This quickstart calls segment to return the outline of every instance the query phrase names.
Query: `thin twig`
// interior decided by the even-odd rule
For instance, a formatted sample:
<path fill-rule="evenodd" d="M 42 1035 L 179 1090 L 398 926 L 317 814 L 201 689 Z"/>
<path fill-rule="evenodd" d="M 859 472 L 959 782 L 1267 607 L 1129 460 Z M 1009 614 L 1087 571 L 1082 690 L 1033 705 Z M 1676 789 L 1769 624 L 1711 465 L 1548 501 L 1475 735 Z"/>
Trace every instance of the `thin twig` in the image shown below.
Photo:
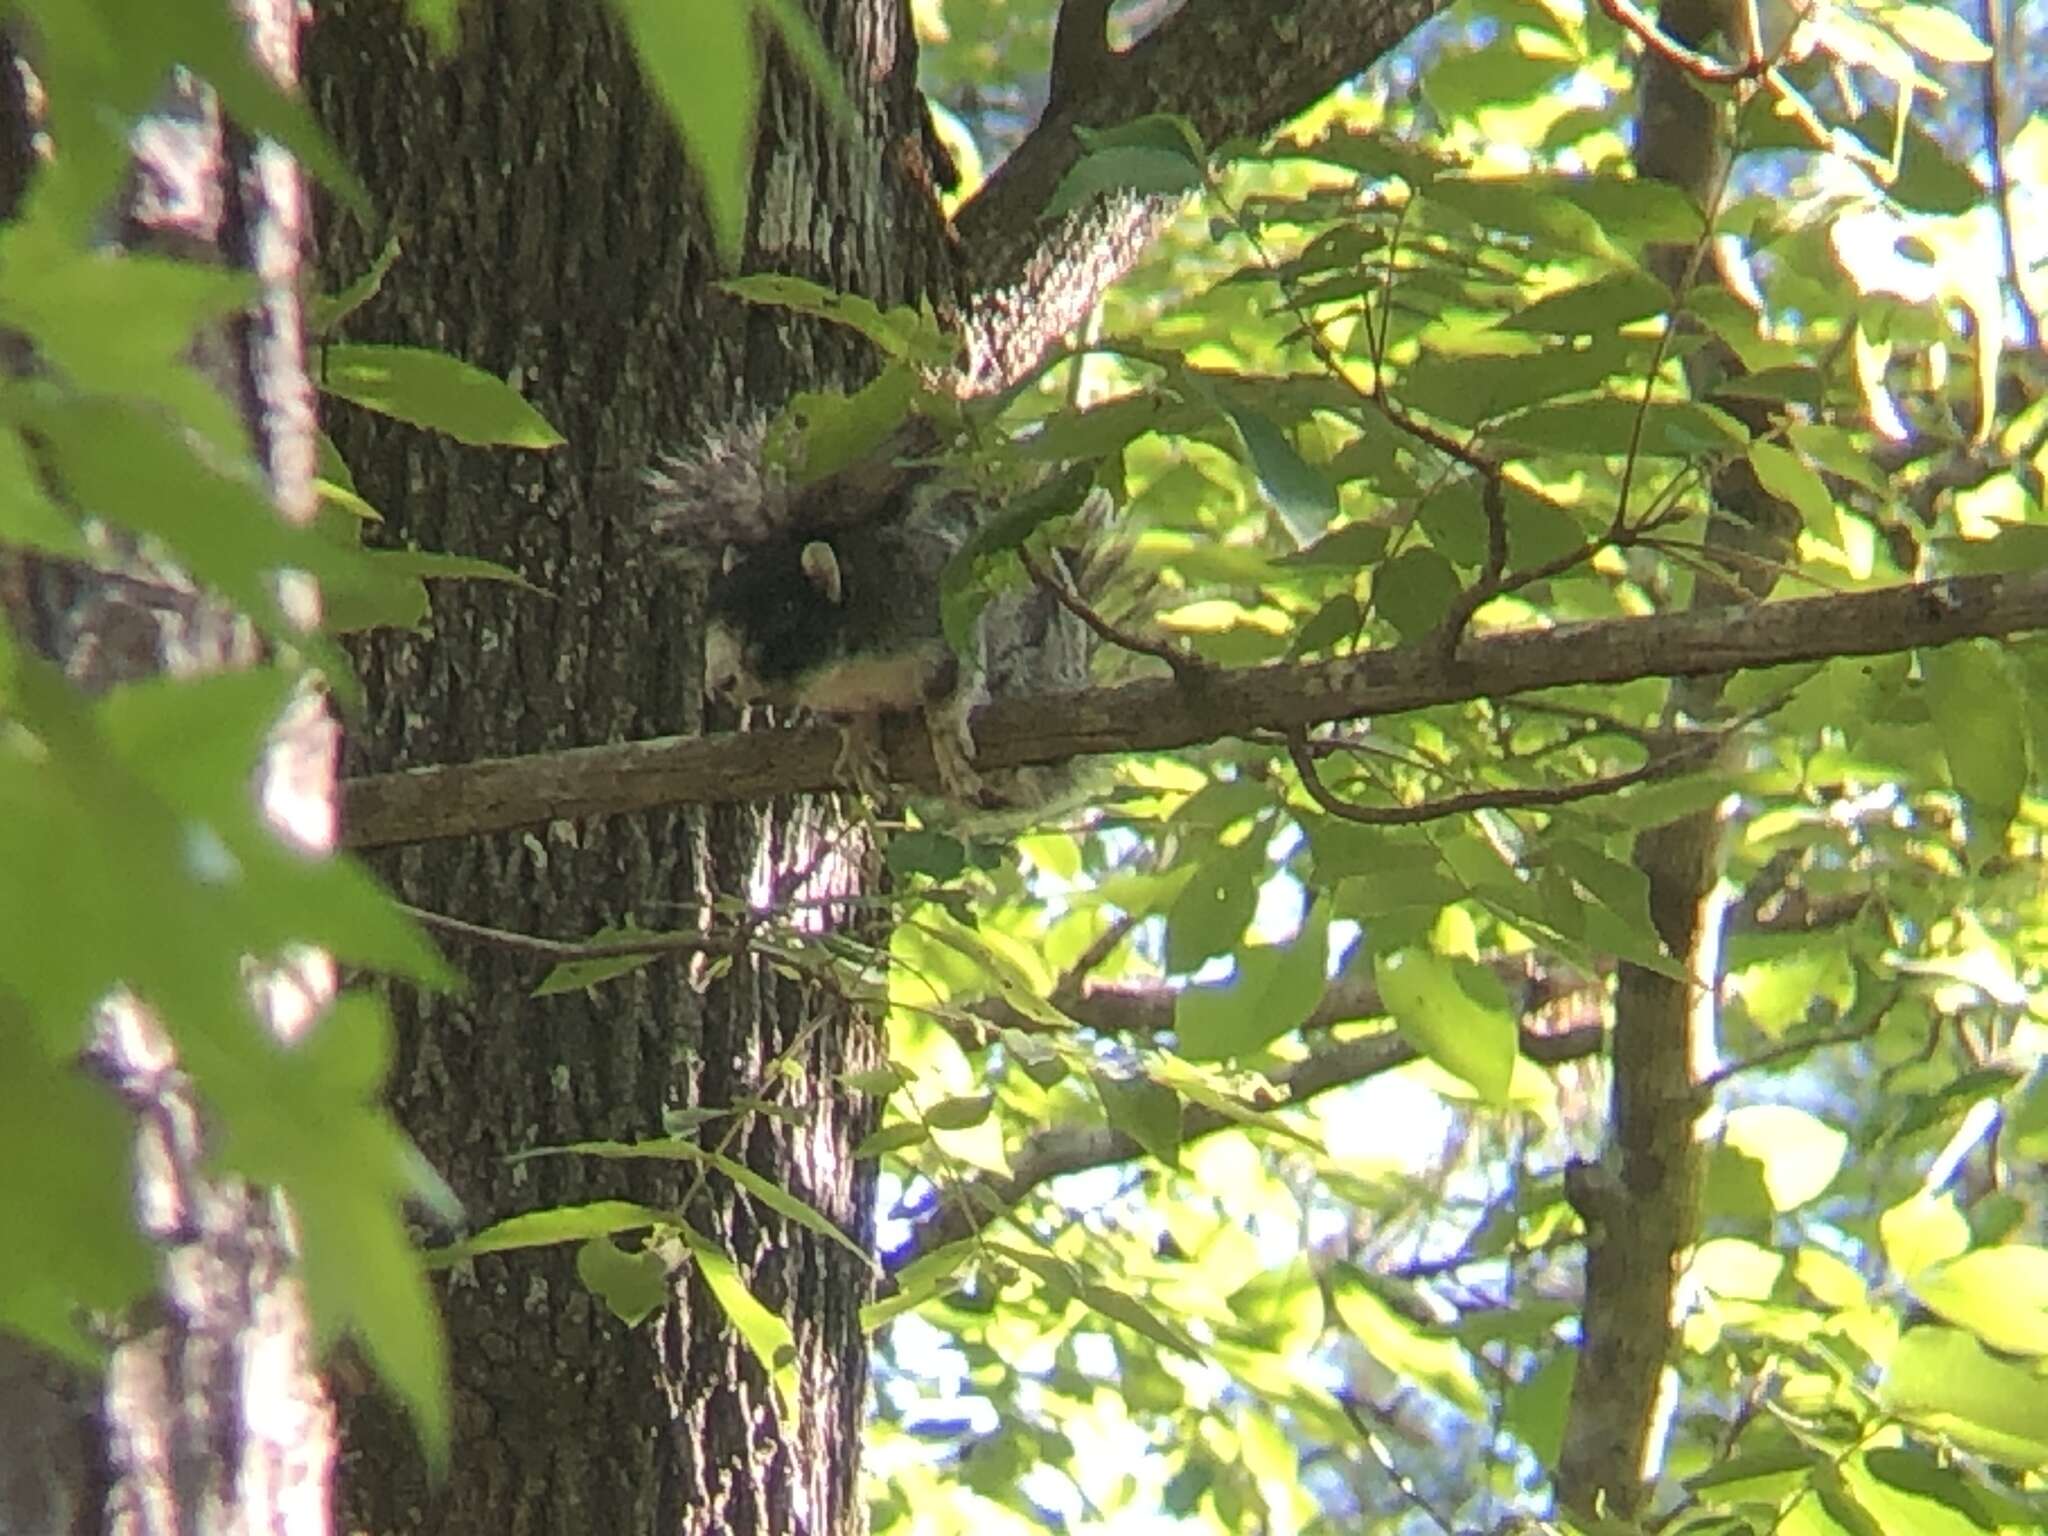
<path fill-rule="evenodd" d="M 696 934 L 669 933 L 628 941 L 586 942 L 559 940 L 480 925 L 426 909 L 400 904 L 400 910 L 427 929 L 513 952 L 528 954 L 562 963 L 694 953 L 742 954 L 749 945 L 745 935 L 729 932 Z"/>
<path fill-rule="evenodd" d="M 1581 801 L 1680 773 L 1713 755 L 1725 739 L 1726 732 L 1714 732 L 1655 757 L 1636 769 L 1567 785 L 1510 787 L 1472 791 L 1416 804 L 1381 807 L 1360 806 L 1339 798 L 1324 782 L 1309 750 L 1305 730 L 1298 728 L 1286 734 L 1287 750 L 1306 792 L 1320 808 L 1341 819 L 1368 826 L 1405 826 L 1478 811 L 1552 807 Z"/>
<path fill-rule="evenodd" d="M 1120 912 L 1090 943 L 1067 971 L 1053 990 L 1051 1000 L 1055 1006 L 1065 1010 L 1070 1001 L 1081 996 L 1086 982 L 1111 954 L 1149 915 L 1142 912 Z"/>
<path fill-rule="evenodd" d="M 1728 85 L 1761 78 L 1770 68 L 1773 60 L 1755 55 L 1740 64 L 1728 64 L 1679 43 L 1629 0 L 1600 0 L 1602 11 L 1632 34 L 1649 50 L 1684 73 L 1706 83 Z"/>
<path fill-rule="evenodd" d="M 1133 653 L 1152 656 L 1166 663 L 1178 679 L 1184 681 L 1209 665 L 1203 659 L 1168 641 L 1156 639 L 1127 630 L 1113 623 L 1082 598 L 1062 571 L 1057 573 L 1030 551 L 1020 547 L 1017 552 L 1028 574 L 1092 632 L 1105 642 Z"/>
<path fill-rule="evenodd" d="M 1737 1076 L 1827 1046 L 1858 1043 L 1872 1038 L 1896 1000 L 1900 989 L 1896 988 L 1869 1020 L 1859 1024 L 1784 1042 L 1741 1060 L 1725 1064 L 1703 1078 L 1698 1085 L 1697 1094 L 1703 1099 L 1719 1086 Z"/>

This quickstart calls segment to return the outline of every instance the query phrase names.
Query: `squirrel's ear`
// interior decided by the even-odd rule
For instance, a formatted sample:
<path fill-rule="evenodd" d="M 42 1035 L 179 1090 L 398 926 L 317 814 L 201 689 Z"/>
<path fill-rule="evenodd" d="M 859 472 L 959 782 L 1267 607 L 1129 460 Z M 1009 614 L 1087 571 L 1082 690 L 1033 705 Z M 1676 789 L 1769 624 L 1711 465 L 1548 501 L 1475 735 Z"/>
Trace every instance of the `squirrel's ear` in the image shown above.
<path fill-rule="evenodd" d="M 805 576 L 827 601 L 836 605 L 843 599 L 843 585 L 840 567 L 836 554 L 827 542 L 813 541 L 804 546 L 800 555 L 801 568 Z"/>

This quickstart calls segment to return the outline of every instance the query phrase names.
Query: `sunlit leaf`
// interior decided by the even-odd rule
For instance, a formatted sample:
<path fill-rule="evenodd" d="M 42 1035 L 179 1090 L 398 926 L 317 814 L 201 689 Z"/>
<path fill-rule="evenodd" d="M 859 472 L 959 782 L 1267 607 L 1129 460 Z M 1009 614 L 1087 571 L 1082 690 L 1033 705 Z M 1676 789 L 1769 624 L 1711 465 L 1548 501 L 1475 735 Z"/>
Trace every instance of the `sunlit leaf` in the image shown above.
<path fill-rule="evenodd" d="M 1847 1135 L 1807 1112 L 1788 1105 L 1743 1105 L 1728 1112 L 1723 1133 L 1727 1143 L 1759 1162 L 1773 1207 L 1784 1212 L 1819 1197 L 1835 1179 L 1848 1149 Z"/>
<path fill-rule="evenodd" d="M 2048 1464 L 2048 1399 L 2040 1392 L 2036 1373 L 1996 1357 L 1966 1331 L 1929 1326 L 1907 1330 L 1893 1352 L 1879 1388 L 1889 1411 L 1981 1453 L 2019 1466 L 2036 1467 Z"/>
<path fill-rule="evenodd" d="M 1459 964 L 1421 950 L 1411 949 L 1375 957 L 1375 973 L 1381 993 L 1403 1034 L 1446 1070 L 1466 1081 L 1485 1098 L 1494 1102 L 1506 1102 L 1517 1053 L 1516 1028 L 1497 978 L 1474 966 Z"/>
<path fill-rule="evenodd" d="M 465 443 L 543 449 L 560 446 L 564 440 L 533 407 L 507 383 L 447 354 L 414 347 L 329 344 L 320 351 L 316 367 L 321 387 L 331 394 L 411 424 L 438 431 Z"/>
<path fill-rule="evenodd" d="M 1926 1268 L 1963 1252 L 1970 1240 L 1969 1226 L 1949 1195 L 1932 1195 L 1923 1191 L 1886 1211 L 1880 1219 L 1880 1231 L 1887 1261 L 1895 1273 L 1910 1282 Z"/>
<path fill-rule="evenodd" d="M 1952 781 L 1969 802 L 1971 818 L 1968 830 L 1971 850 L 1978 859 L 2004 850 L 2006 830 L 2016 812 L 2028 778 L 2027 739 L 2016 701 L 2025 696 L 2025 684 L 1995 641 L 1966 642 L 1919 653 L 1929 704 L 1938 726 Z"/>
<path fill-rule="evenodd" d="M 645 1249 L 630 1253 L 622 1250 L 607 1237 L 593 1237 L 577 1249 L 576 1270 L 579 1278 L 600 1298 L 615 1317 L 633 1327 L 664 1305 L 669 1297 L 667 1266 L 659 1256 Z"/>
<path fill-rule="evenodd" d="M 1911 1278 L 1913 1291 L 1927 1307 L 1947 1321 L 1969 1330 L 1991 1348 L 2013 1355 L 2048 1356 L 2048 1249 L 2015 1244 L 1970 1251 L 1917 1270 Z"/>

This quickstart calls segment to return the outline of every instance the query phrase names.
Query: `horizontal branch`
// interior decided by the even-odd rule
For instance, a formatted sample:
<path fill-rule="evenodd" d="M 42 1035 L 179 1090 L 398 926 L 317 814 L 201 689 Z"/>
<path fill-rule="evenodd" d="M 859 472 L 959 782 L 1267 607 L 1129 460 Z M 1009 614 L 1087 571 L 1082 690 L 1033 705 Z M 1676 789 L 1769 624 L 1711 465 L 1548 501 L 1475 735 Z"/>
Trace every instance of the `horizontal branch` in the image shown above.
<path fill-rule="evenodd" d="M 1078 986 L 1058 988 L 1052 996 L 1064 1023 L 1027 1013 L 998 994 L 975 1005 L 972 1013 L 984 1024 L 1028 1034 L 1069 1032 L 1075 1025 L 1101 1036 L 1133 1041 L 1148 1040 L 1173 1030 L 1178 1009 L 1186 995 L 1229 985 L 1223 982 L 1180 985 L 1155 977 L 1111 980 L 1087 979 Z M 1584 987 L 1604 994 L 1605 982 L 1580 976 L 1567 967 L 1535 967 L 1527 954 L 1493 957 L 1487 965 L 1503 986 L 1518 997 L 1523 1012 L 1549 1006 Z M 1305 1033 L 1327 1030 L 1339 1024 L 1385 1016 L 1389 1011 L 1369 967 L 1357 967 L 1331 979 L 1300 1028 Z"/>
<path fill-rule="evenodd" d="M 1013 1159 L 1008 1175 L 982 1174 L 942 1192 L 939 1202 L 917 1222 L 908 1241 L 885 1257 L 886 1268 L 893 1274 L 924 1254 L 969 1237 L 1016 1206 L 1034 1190 L 1052 1179 L 1135 1160 L 1145 1153 L 1131 1136 L 1104 1125 L 1053 1128 L 1032 1136 Z M 1252 1106 L 1264 1112 L 1295 1106 L 1334 1088 L 1352 1085 L 1416 1061 L 1420 1053 L 1401 1035 L 1391 1032 L 1338 1042 L 1319 1042 L 1313 1053 L 1289 1067 L 1269 1074 L 1280 1099 Z M 1551 1065 L 1596 1055 L 1605 1042 L 1605 1028 L 1595 1023 L 1549 1033 L 1522 1030 L 1521 1053 L 1540 1064 Z M 1214 1109 L 1188 1102 L 1182 1109 L 1181 1139 L 1184 1143 L 1238 1125 L 1238 1121 Z"/>
<path fill-rule="evenodd" d="M 1330 662 L 1196 672 L 1050 696 L 996 700 L 975 718 L 978 768 L 996 770 L 1122 751 L 1172 750 L 1217 739 L 1563 686 L 1721 673 L 1843 656 L 1870 655 L 2048 628 L 2048 572 L 2022 575 L 1963 577 L 1865 592 L 1469 637 L 1449 656 L 1428 642 Z M 683 805 L 754 801 L 842 787 L 840 732 L 828 724 L 774 730 L 662 739 L 419 769 L 349 781 L 344 787 L 345 842 L 370 847 L 502 831 L 546 822 Z M 928 739 L 919 722 L 907 717 L 886 722 L 883 742 L 893 780 L 930 788 L 939 782 Z"/>

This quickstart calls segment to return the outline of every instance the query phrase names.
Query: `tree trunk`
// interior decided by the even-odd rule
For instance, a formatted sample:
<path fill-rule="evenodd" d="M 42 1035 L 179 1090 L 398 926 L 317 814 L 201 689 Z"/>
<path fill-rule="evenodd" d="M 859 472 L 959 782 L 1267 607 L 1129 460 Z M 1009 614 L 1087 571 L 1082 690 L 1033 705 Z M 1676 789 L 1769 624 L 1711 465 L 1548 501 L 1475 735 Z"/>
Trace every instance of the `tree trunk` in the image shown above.
<path fill-rule="evenodd" d="M 1617 966 L 1608 1139 L 1600 1167 L 1574 1166 L 1567 1187 L 1588 1228 L 1583 1338 L 1558 1473 L 1561 1504 L 1583 1517 L 1636 1515 L 1649 1500 L 1678 1393 L 1672 1376 L 1679 1279 L 1698 1238 L 1702 1184 L 1698 1131 L 1714 1045 L 1723 910 L 1714 898 L 1722 867 L 1722 812 L 1710 806 L 1644 831 L 1635 842 L 1635 861 L 1647 878 L 1650 912 L 1667 949 L 1688 979 L 1683 982 L 1625 961 Z M 1722 198 L 1731 145 L 1726 94 L 1692 80 L 1678 65 L 1646 49 L 1639 62 L 1636 160 L 1640 175 L 1678 187 L 1711 218 Z M 1709 608 L 1762 599 L 1789 551 L 1798 516 L 1765 493 L 1743 460 L 1716 474 L 1711 488 L 1718 513 L 1707 534 L 1707 547 L 1742 557 L 1696 581 L 1694 606 Z M 1702 47 L 1720 21 L 1715 0 L 1679 0 L 1660 9 L 1660 25 L 1682 45 Z M 1725 677 L 1682 678 L 1669 690 L 1671 712 L 1696 720 L 1714 716 Z M 1710 266 L 1684 248 L 1664 250 L 1658 273 L 1677 294 L 1714 280 Z M 1728 349 L 1717 343 L 1691 354 L 1687 374 L 1698 394 L 1742 369 Z M 1761 436 L 1771 426 L 1762 402 L 1723 402 Z"/>
<path fill-rule="evenodd" d="M 13 1339 L 0 1340 L 0 1531 L 266 1532 L 322 1536 L 334 1445 L 334 1414 L 319 1376 L 289 1228 L 272 1196 L 207 1168 L 209 1126 L 168 1038 L 145 1005 L 123 992 L 101 1001 L 81 1065 L 103 1080 L 134 1121 L 136 1222 L 158 1255 L 154 1295 L 103 1329 L 110 1354 L 96 1404 L 92 1384 Z M 193 357 L 220 393 L 239 407 L 256 467 L 280 516 L 301 522 L 312 515 L 312 413 L 298 308 L 304 198 L 289 157 L 234 130 L 201 81 L 173 81 L 133 134 L 134 172 L 110 230 L 124 249 L 234 267 L 257 278 L 257 299 L 245 312 L 195 340 Z M 0 550 L 0 620 L 88 696 L 167 672 L 186 676 L 252 665 L 260 654 L 253 626 L 146 545 L 102 526 L 91 565 Z M 261 789 L 269 819 L 308 849 L 332 842 L 336 736 L 323 701 L 305 692 L 272 731 Z M 39 167 L 30 136 L 36 103 L 11 49 L 0 43 L 0 218 L 14 216 Z M 333 965 L 310 952 L 251 983 L 263 1018 L 280 1038 L 296 1038 L 333 996 Z M 247 0 L 236 12 L 258 61 L 288 85 L 296 53 L 297 11 L 287 0 Z M 301 582 L 286 589 L 287 610 L 302 624 L 315 618 L 312 590 Z M 8 336 L 0 365 L 20 369 L 24 351 Z"/>
<path fill-rule="evenodd" d="M 350 0 L 325 7 L 308 43 L 307 76 L 315 104 L 404 246 L 377 299 L 349 322 L 349 339 L 435 346 L 518 384 L 568 441 L 549 456 L 474 449 L 341 408 L 327 424 L 390 540 L 482 555 L 514 567 L 543 593 L 484 583 L 438 587 L 427 633 L 379 635 L 360 650 L 370 704 L 352 739 L 359 772 L 653 736 L 700 727 L 694 624 L 700 593 L 649 559 L 634 529 L 641 467 L 748 402 L 772 407 L 795 389 L 858 384 L 869 358 L 848 332 L 793 321 L 722 297 L 707 225 L 672 132 L 606 9 L 593 5 L 480 4 L 465 11 L 461 47 L 437 62 L 391 2 Z M 690 1170 L 563 1158 L 508 1164 L 508 1155 L 583 1139 L 660 1136 L 664 1110 L 779 1095 L 796 1116 L 753 1115 L 733 1153 L 870 1245 L 872 1167 L 849 1158 L 874 1113 L 838 1076 L 878 1060 L 869 1023 L 836 1003 L 743 963 L 701 992 L 677 962 L 583 993 L 531 998 L 539 966 L 484 946 L 453 954 L 473 985 L 462 999 L 402 997 L 392 1106 L 479 1225 L 537 1207 L 621 1195 L 686 1214 L 794 1329 L 800 1391 L 788 1414 L 694 1272 L 656 1323 L 629 1329 L 592 1297 L 567 1251 L 481 1257 L 442 1289 L 453 1357 L 455 1449 L 445 1479 L 430 1481 L 398 1416 L 376 1398 L 348 1402 L 342 1502 L 348 1529 L 829 1533 L 862 1528 L 855 1458 L 866 1389 L 865 1270 L 850 1254 L 748 1202 L 719 1180 L 685 1210 Z M 932 298 L 948 267 L 930 201 L 893 150 L 922 131 L 906 9 L 895 0 L 809 6 L 855 102 L 855 124 L 838 123 L 773 52 L 764 89 L 746 270 L 789 272 L 891 305 Z M 746 893 L 759 859 L 779 871 L 811 859 L 831 818 L 815 807 L 620 816 L 399 852 L 381 866 L 408 902 L 489 926 L 573 938 L 622 920 L 680 928 L 707 892 Z M 358 276 L 386 237 L 330 215 L 323 233 L 329 285 Z"/>

